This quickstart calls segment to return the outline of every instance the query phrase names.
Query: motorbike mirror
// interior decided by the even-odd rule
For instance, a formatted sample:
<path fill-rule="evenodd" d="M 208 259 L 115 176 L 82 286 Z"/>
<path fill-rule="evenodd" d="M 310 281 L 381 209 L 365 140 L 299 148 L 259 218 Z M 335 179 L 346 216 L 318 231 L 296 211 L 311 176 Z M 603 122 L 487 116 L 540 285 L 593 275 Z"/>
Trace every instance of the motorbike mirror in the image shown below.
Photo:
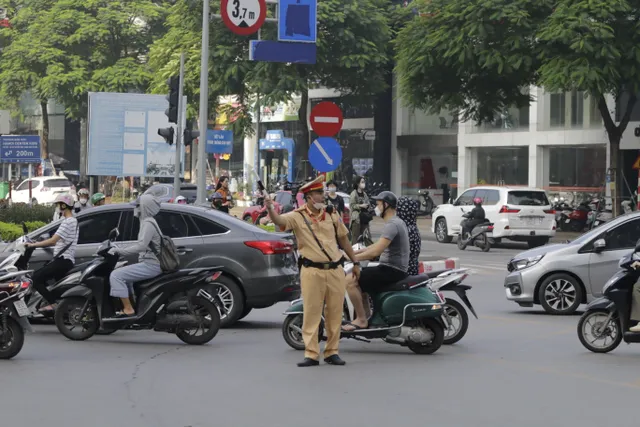
<path fill-rule="evenodd" d="M 41 235 L 40 235 L 38 239 L 38 241 L 42 241 L 46 240 L 50 238 L 50 234 L 46 233 L 45 233 Z"/>
<path fill-rule="evenodd" d="M 28 234 L 28 229 L 25 223 L 24 222 L 21 224 L 22 226 L 23 233 L 26 234 L 24 235 Z"/>
<path fill-rule="evenodd" d="M 603 238 L 596 240 L 593 245 L 595 251 L 598 252 L 599 252 L 605 249 L 606 247 L 606 243 L 605 239 L 601 239 Z"/>
<path fill-rule="evenodd" d="M 116 228 L 115 228 L 111 230 L 108 237 L 109 237 L 110 242 L 111 241 L 115 239 L 119 236 L 119 230 Z"/>

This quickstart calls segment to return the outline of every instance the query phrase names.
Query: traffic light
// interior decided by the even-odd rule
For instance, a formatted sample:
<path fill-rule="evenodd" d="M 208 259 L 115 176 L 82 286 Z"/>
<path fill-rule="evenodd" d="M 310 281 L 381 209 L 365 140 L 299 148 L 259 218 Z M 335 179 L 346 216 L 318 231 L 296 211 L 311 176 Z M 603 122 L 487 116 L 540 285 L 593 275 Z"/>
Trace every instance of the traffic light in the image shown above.
<path fill-rule="evenodd" d="M 200 136 L 200 132 L 197 130 L 193 130 L 185 129 L 183 135 L 183 142 L 185 147 L 191 145 L 194 139 L 198 138 Z"/>
<path fill-rule="evenodd" d="M 159 128 L 158 131 L 158 135 L 162 136 L 169 145 L 172 145 L 174 141 L 174 136 L 175 132 L 173 127 L 169 127 L 167 128 Z"/>
<path fill-rule="evenodd" d="M 179 77 L 174 76 L 168 79 L 167 83 L 169 87 L 169 93 L 166 97 L 169 103 L 169 108 L 164 112 L 167 116 L 170 123 L 177 124 L 178 120 L 179 91 L 179 87 L 180 81 Z"/>

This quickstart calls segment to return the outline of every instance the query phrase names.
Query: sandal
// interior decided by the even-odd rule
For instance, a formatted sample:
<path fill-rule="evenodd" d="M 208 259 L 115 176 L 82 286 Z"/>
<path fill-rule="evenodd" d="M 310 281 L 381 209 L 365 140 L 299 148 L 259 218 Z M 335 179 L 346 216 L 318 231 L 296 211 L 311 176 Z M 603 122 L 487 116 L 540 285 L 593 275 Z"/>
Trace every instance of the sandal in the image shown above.
<path fill-rule="evenodd" d="M 351 326 L 355 329 L 347 330 L 341 327 L 341 332 L 345 332 L 352 333 L 363 330 L 368 329 L 368 325 L 364 327 L 361 327 L 350 322 L 344 324 L 341 326 Z"/>

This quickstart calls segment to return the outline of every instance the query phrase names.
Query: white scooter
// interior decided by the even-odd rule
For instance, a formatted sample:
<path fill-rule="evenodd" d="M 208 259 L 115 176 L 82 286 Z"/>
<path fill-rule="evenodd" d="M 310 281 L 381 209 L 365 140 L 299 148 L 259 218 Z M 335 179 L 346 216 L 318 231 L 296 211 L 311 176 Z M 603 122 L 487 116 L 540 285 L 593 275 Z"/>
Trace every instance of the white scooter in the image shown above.
<path fill-rule="evenodd" d="M 464 306 L 454 299 L 445 297 L 442 291 L 454 291 L 477 319 L 477 315 L 468 298 L 466 292 L 471 289 L 471 286 L 461 284 L 463 280 L 467 277 L 469 269 L 465 268 L 456 269 L 428 272 L 418 275 L 429 280 L 427 286 L 434 292 L 438 294 L 441 300 L 446 301 L 443 305 L 443 314 L 441 318 L 446 328 L 445 332 L 445 336 L 443 344 L 450 345 L 460 341 L 465 335 L 468 329 L 469 323 L 469 318 Z M 345 301 L 344 320 L 350 322 L 355 319 L 355 313 L 353 305 L 347 293 L 345 296 Z M 360 263 L 362 268 L 377 266 L 378 262 L 364 261 Z M 345 274 L 351 274 L 353 267 L 353 263 L 349 262 L 344 265 Z M 368 313 L 373 313 L 372 300 L 367 296 L 366 300 L 369 307 Z M 356 243 L 353 247 L 354 251 L 364 248 L 363 244 Z"/>

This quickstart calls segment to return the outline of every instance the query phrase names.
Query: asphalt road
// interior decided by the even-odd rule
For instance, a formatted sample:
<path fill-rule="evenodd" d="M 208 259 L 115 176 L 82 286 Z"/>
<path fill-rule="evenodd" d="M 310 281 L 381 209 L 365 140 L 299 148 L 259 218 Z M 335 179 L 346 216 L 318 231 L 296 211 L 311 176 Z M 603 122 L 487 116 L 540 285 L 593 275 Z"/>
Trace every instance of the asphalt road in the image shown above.
<path fill-rule="evenodd" d="M 223 330 L 210 344 L 200 347 L 185 346 L 174 336 L 162 333 L 125 331 L 80 342 L 67 341 L 51 326 L 38 325 L 36 334 L 28 336 L 24 349 L 13 361 L 0 361 L 1 425 L 9 427 L 62 426 L 123 427 L 294 427 L 424 425 L 447 427 L 537 427 L 541 425 L 595 427 L 609 425 L 637 427 L 637 395 L 640 391 L 640 346 L 622 346 L 609 355 L 592 354 L 581 346 L 576 335 L 577 316 L 553 317 L 543 314 L 541 309 L 522 309 L 505 300 L 503 286 L 504 264 L 518 250 L 498 248 L 487 254 L 467 249 L 462 258 L 462 266 L 477 266 L 465 283 L 474 286 L 469 295 L 481 318 L 472 320 L 467 336 L 455 346 L 444 347 L 430 356 L 415 355 L 405 348 L 380 342 L 343 341 L 340 354 L 348 363 L 343 368 L 326 365 L 305 369 L 294 366 L 303 355 L 284 344 L 280 330 L 285 304 L 253 312 L 233 329 Z M 458 251 L 454 245 L 427 243 L 424 252 Z"/>

